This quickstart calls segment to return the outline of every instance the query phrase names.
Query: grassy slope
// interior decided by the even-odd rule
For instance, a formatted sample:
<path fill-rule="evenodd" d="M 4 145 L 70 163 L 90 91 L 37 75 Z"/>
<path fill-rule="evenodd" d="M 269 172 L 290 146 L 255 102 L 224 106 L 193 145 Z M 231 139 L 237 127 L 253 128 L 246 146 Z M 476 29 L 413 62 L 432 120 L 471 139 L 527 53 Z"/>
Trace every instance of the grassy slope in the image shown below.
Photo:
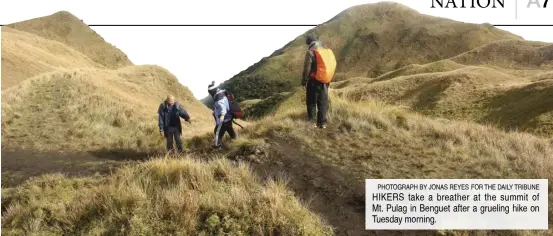
<path fill-rule="evenodd" d="M 61 11 L 46 17 L 42 17 L 7 25 L 8 27 L 34 34 L 44 38 L 58 41 L 82 53 L 94 61 L 109 68 L 113 69 L 131 65 L 133 64 L 124 53 L 110 44 L 106 42 L 103 38 L 90 28 L 83 22 L 69 12 Z"/>
<path fill-rule="evenodd" d="M 331 99 L 332 103 L 329 113 L 329 128 L 325 130 L 314 129 L 304 121 L 303 92 L 298 91 L 279 104 L 276 109 L 276 115 L 270 115 L 241 133 L 241 138 L 230 146 L 230 158 L 272 163 L 273 172 L 284 171 L 290 172 L 294 166 L 301 166 L 292 181 L 305 177 L 309 179 L 309 185 L 298 187 L 297 192 L 314 187 L 317 194 L 324 196 L 332 196 L 315 211 L 324 212 L 326 207 L 332 207 L 332 201 L 343 197 L 344 202 L 333 207 L 347 208 L 348 203 L 363 209 L 364 179 L 369 178 L 541 178 L 553 180 L 553 140 L 541 138 L 522 133 L 506 133 L 495 128 L 468 123 L 439 119 L 432 119 L 411 113 L 403 109 L 374 102 L 352 102 L 342 97 L 333 95 Z M 544 235 L 537 231 L 518 232 L 495 231 L 488 235 Z M 256 156 L 257 149 L 272 149 L 277 149 L 271 156 Z M 361 213 L 355 230 L 360 233 L 364 231 Z M 550 223 L 553 215 L 553 194 L 549 194 Z M 443 235 L 436 232 L 421 232 L 417 235 Z M 321 162 L 315 168 L 309 169 L 310 164 L 301 165 L 305 163 Z M 467 232 L 455 231 L 450 235 L 466 235 Z M 330 223 L 338 225 L 342 224 L 339 218 Z M 356 205 L 352 199 L 358 199 L 360 206 Z M 333 173 L 339 177 L 328 178 Z M 319 169 L 324 166 L 324 175 Z M 201 146 L 201 141 L 197 141 L 197 146 Z M 334 210 L 331 215 L 337 214 Z"/>
<path fill-rule="evenodd" d="M 553 44 L 540 42 L 517 40 L 504 40 L 485 45 L 451 58 L 455 62 L 466 65 L 488 65 L 510 70 L 542 70 L 553 69 Z"/>
<path fill-rule="evenodd" d="M 165 69 L 155 66 L 133 66 L 119 50 L 106 43 L 103 39 L 74 16 L 66 12 L 60 12 L 53 15 L 13 24 L 3 28 L 2 59 L 2 121 L 3 149 L 17 149 L 22 147 L 47 151 L 87 151 L 101 149 L 110 149 L 144 151 L 154 151 L 162 148 L 163 141 L 158 132 L 156 112 L 159 105 L 168 93 L 174 94 L 196 122 L 192 125 L 185 125 L 183 135 L 191 135 L 206 131 L 211 118 L 209 110 L 196 100 L 187 88 L 178 83 L 177 78 Z"/>
<path fill-rule="evenodd" d="M 340 231 L 364 232 L 362 211 L 350 213 L 353 218 L 341 218 L 348 206 L 359 207 L 363 194 L 363 179 L 368 178 L 541 178 L 552 179 L 552 165 L 553 141 L 521 133 L 506 133 L 493 128 L 461 122 L 425 118 L 394 107 L 362 101 L 353 103 L 354 91 L 333 96 L 329 117 L 331 126 L 325 131 L 316 130 L 303 121 L 303 93 L 296 91 L 269 103 L 276 115 L 267 117 L 241 131 L 239 140 L 231 144 L 229 158 L 271 163 L 271 172 L 296 170 L 291 181 L 305 179 L 307 184 L 294 188 L 300 195 L 303 186 L 331 199 L 312 208 L 330 218 L 333 225 L 340 225 L 346 219 L 350 226 Z M 109 234 L 122 229 L 122 233 L 169 234 L 209 234 L 220 230 L 264 235 L 275 229 L 282 234 L 296 235 L 303 229 L 304 234 L 319 235 L 329 231 L 318 217 L 306 211 L 281 184 L 270 183 L 260 186 L 243 167 L 233 168 L 225 161 L 202 163 L 186 160 L 157 160 L 120 170 L 111 177 L 95 179 L 69 179 L 59 176 L 47 176 L 28 182 L 18 188 L 4 190 L 2 202 L 9 206 L 3 215 L 2 228 L 15 235 L 30 231 L 38 235 L 60 233 Z M 23 144 L 48 149 L 130 148 L 135 149 L 158 147 L 160 140 L 155 141 L 155 114 L 148 112 L 154 110 L 169 87 L 175 89 L 176 79 L 162 68 L 147 66 L 131 66 L 116 70 L 96 69 L 65 69 L 34 77 L 2 93 L 2 133 L 6 147 L 17 147 Z M 442 66 L 448 70 L 429 68 L 431 80 L 465 84 L 466 80 L 471 87 L 494 87 L 478 77 L 492 78 L 491 82 L 518 86 L 528 83 L 549 83 L 550 73 L 533 73 L 522 80 L 514 74 L 505 72 L 499 76 L 490 68 L 457 66 L 451 59 Z M 191 150 L 213 157 L 209 147 L 211 135 L 193 140 Z M 371 78 L 353 82 L 349 81 L 338 85 L 343 91 L 376 80 Z M 392 18 L 398 14 L 380 9 L 374 12 L 376 19 Z M 539 232 L 488 232 L 492 235 L 538 235 Z M 184 88 L 178 87 L 173 91 L 179 97 L 192 98 Z M 351 61 L 346 63 L 356 73 L 368 73 Z M 278 60 L 288 60 L 286 53 L 276 52 Z M 419 235 L 443 234 L 443 232 L 410 232 Z M 424 83 L 425 75 L 417 72 L 413 76 Z M 258 101 L 248 104 L 253 107 L 267 103 Z M 375 34 L 369 34 L 364 39 L 379 39 Z M 454 231 L 451 235 L 466 235 L 466 232 Z M 380 82 L 387 83 L 398 78 L 391 77 Z M 78 112 L 64 115 L 62 109 Z M 350 16 L 351 10 L 336 18 Z M 30 138 L 32 133 L 46 138 Z M 405 87 L 416 84 L 406 80 Z M 272 114 L 262 107 L 262 114 Z M 94 142 L 107 143 L 94 147 Z M 295 54 L 304 54 L 301 48 Z M 423 36 L 430 31 L 421 30 Z M 489 30 L 484 25 L 478 29 Z M 228 192 L 237 194 L 230 198 Z M 362 11 L 361 15 L 372 16 Z"/>
<path fill-rule="evenodd" d="M 47 175 L 29 181 L 17 188 L 2 190 L 2 206 L 10 205 L 2 215 L 2 235 L 192 235 L 331 235 L 332 231 L 318 216 L 308 211 L 280 181 L 268 181 L 262 184 L 251 174 L 247 166 L 243 165 L 234 166 L 229 161 L 221 160 L 203 163 L 185 157 L 181 159 L 157 159 L 137 165 L 120 169 L 112 177 L 93 179 L 71 179 L 58 175 Z"/>
<path fill-rule="evenodd" d="M 242 99 L 256 99 L 268 97 L 280 92 L 289 91 L 299 83 L 306 47 L 304 42 L 307 34 L 314 33 L 319 36 L 324 44 L 333 49 L 338 59 L 337 80 L 358 76 L 369 77 L 375 77 L 387 72 L 415 63 L 427 63 L 455 56 L 475 48 L 497 40 L 508 39 L 522 39 L 517 36 L 495 28 L 489 25 L 480 25 L 468 24 L 421 14 L 400 4 L 387 2 L 370 4 L 353 7 L 344 11 L 329 21 L 301 35 L 268 57 L 264 58 L 259 62 L 225 82 L 225 86 L 240 94 Z"/>
<path fill-rule="evenodd" d="M 2 94 L 2 132 L 3 138 L 2 148 L 7 149 L 18 149 L 24 142 L 26 148 L 45 150 L 85 151 L 101 149 L 111 149 L 149 151 L 161 149 L 163 140 L 158 134 L 156 109 L 168 92 L 174 94 L 195 121 L 192 125 L 184 125 L 184 137 L 207 131 L 211 120 L 210 111 L 192 97 L 190 91 L 180 84 L 174 76 L 164 69 L 154 66 L 131 66 L 117 70 L 77 69 L 48 73 L 25 81 L 18 86 L 5 90 Z"/>
<path fill-rule="evenodd" d="M 2 27 L 2 65 L 1 69 L 2 81 L 2 88 L 3 90 L 18 84 L 25 79 L 47 72 L 53 71 L 60 68 L 104 68 L 101 65 L 91 60 L 80 52 L 57 41 L 45 39 L 36 35 L 13 29 L 9 27 Z"/>
<path fill-rule="evenodd" d="M 452 58 L 423 65 L 411 65 L 385 74 L 377 78 L 361 81 L 354 79 L 355 85 L 345 84 L 350 82 L 338 82 L 333 87 L 340 89 L 340 93 L 352 100 L 358 100 L 376 99 L 399 105 L 406 105 L 424 114 L 455 119 L 469 120 L 487 124 L 493 124 L 506 129 L 516 129 L 539 134 L 547 136 L 553 134 L 553 109 L 552 102 L 553 86 L 551 72 L 553 68 L 553 49 L 550 44 L 524 41 L 511 40 L 489 44 Z"/>
<path fill-rule="evenodd" d="M 58 151 L 73 154 L 74 162 L 85 161 L 78 153 L 95 150 L 122 153 L 117 151 L 154 151 L 164 148 L 163 140 L 158 134 L 156 109 L 167 93 L 174 94 L 192 116 L 193 124 L 184 126 L 184 138 L 211 131 L 212 119 L 209 110 L 193 97 L 190 91 L 179 83 L 171 73 L 158 66 L 133 66 L 124 55 L 107 44 L 91 30 L 68 13 L 62 13 L 9 26 L 34 33 L 25 33 L 8 27 L 3 31 L 2 62 L 7 62 L 2 74 L 3 80 L 10 81 L 9 87 L 2 91 L 2 150 L 16 150 L 45 152 L 44 158 Z M 58 174 L 46 175 L 27 181 L 17 188 L 2 188 L 2 233 L 8 235 L 217 235 L 225 233 L 236 235 L 330 235 L 333 231 L 318 216 L 308 211 L 280 181 L 269 181 L 262 183 L 252 176 L 245 165 L 233 166 L 229 161 L 221 160 L 206 163 L 183 157 L 179 160 L 156 159 L 119 169 L 113 175 L 76 178 L 68 178 Z M 23 160 L 12 171 L 32 169 L 33 165 Z M 80 168 L 94 169 L 85 162 Z M 3 177 L 10 171 L 3 166 Z M 8 158 L 14 156 L 3 156 L 3 165 Z M 21 50 L 33 55 L 20 55 Z M 68 163 L 55 163 L 59 167 Z M 97 160 L 88 154 L 87 159 Z M 51 158 L 51 163 L 59 159 Z"/>

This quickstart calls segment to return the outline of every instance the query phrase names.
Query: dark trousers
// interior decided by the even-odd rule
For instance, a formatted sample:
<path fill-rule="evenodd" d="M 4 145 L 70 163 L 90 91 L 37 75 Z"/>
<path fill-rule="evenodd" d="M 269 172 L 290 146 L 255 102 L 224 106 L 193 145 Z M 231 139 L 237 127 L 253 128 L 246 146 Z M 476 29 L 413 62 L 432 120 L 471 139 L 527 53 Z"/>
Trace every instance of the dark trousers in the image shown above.
<path fill-rule="evenodd" d="M 173 138 L 176 143 L 178 151 L 180 154 L 183 150 L 183 143 L 181 137 L 181 133 L 178 127 L 169 127 L 167 128 L 166 129 L 165 135 L 167 142 L 167 147 L 168 151 L 174 151 L 173 142 Z"/>
<path fill-rule="evenodd" d="M 224 136 L 225 132 L 227 132 L 232 139 L 236 139 L 236 134 L 233 128 L 233 124 L 231 119 L 231 121 L 224 122 L 215 126 L 214 131 L 214 145 L 218 147 L 222 145 L 222 140 Z"/>
<path fill-rule="evenodd" d="M 316 122 L 318 126 L 325 125 L 327 121 L 326 118 L 328 106 L 328 84 L 323 84 L 316 81 L 312 80 L 308 82 L 306 89 L 306 98 L 307 112 L 308 118 L 311 122 L 315 122 L 315 112 L 317 109 L 317 118 Z"/>

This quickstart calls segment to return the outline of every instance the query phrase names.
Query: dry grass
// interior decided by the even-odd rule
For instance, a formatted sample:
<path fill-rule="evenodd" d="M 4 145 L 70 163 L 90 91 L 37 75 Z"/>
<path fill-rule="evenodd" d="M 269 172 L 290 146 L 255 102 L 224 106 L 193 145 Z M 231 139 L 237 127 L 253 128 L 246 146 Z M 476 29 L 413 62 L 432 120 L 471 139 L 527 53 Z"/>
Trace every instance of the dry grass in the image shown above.
<path fill-rule="evenodd" d="M 313 189 L 329 199 L 313 209 L 334 218 L 334 223 L 347 220 L 345 231 L 362 227 L 361 217 L 341 218 L 343 212 L 361 213 L 347 209 L 363 195 L 364 178 L 538 178 L 553 179 L 553 141 L 524 133 L 502 131 L 495 128 L 463 122 L 428 118 L 412 113 L 408 109 L 431 115 L 488 122 L 497 121 L 500 126 L 517 128 L 546 134 L 552 130 L 553 110 L 551 72 L 551 47 L 545 44 L 510 41 L 487 44 L 500 39 L 520 38 L 487 25 L 473 25 L 422 15 L 399 4 L 379 3 L 351 8 L 314 30 L 339 56 L 338 80 L 355 76 L 361 77 L 333 84 L 328 130 L 314 129 L 304 121 L 304 92 L 293 87 L 298 83 L 305 48 L 303 35 L 231 80 L 227 87 L 242 98 L 270 98 L 243 102 L 251 117 L 260 118 L 239 131 L 239 139 L 229 144 L 228 158 L 252 160 L 258 167 L 271 160 L 270 171 L 289 168 L 297 172 L 290 181 L 306 180 L 297 190 Z M 235 166 L 210 150 L 212 119 L 209 111 L 169 72 L 157 66 L 132 66 L 124 54 L 103 41 L 97 34 L 69 13 L 61 12 L 50 16 L 10 25 L 2 47 L 3 59 L 9 67 L 1 76 L 12 86 L 2 91 L 2 149 L 31 149 L 73 152 L 104 150 L 129 150 L 149 152 L 165 149 L 157 128 L 156 108 L 167 93 L 175 94 L 194 119 L 193 126 L 185 125 L 183 137 L 193 139 L 188 142 L 190 151 L 215 160 L 201 163 L 186 157 L 179 159 L 156 159 L 122 168 L 109 177 L 69 178 L 59 175 L 46 175 L 2 192 L 2 229 L 6 235 L 182 235 L 324 235 L 333 233 L 320 218 L 306 209 L 281 181 L 268 181 L 261 184 L 244 164 Z M 540 235 L 535 231 L 485 232 L 492 235 Z M 420 235 L 468 235 L 475 232 L 416 232 Z M 549 194 L 549 221 L 553 220 L 553 195 Z M 18 50 L 27 50 L 31 55 L 19 55 Z M 408 108 L 385 105 L 381 100 Z"/>
<path fill-rule="evenodd" d="M 42 75 L 23 81 L 20 85 L 3 91 L 2 96 L 2 149 L 16 149 L 22 147 L 47 151 L 85 151 L 102 149 L 119 150 L 152 151 L 163 149 L 164 138 L 160 137 L 157 125 L 157 108 L 168 93 L 173 93 L 194 120 L 192 125 L 183 122 L 183 137 L 200 134 L 209 130 L 212 120 L 209 110 L 194 98 L 188 89 L 181 85 L 174 76 L 164 69 L 156 66 L 133 66 L 114 70 L 84 69 L 62 70 Z"/>
<path fill-rule="evenodd" d="M 132 65 L 132 63 L 123 52 L 107 42 L 98 34 L 79 19 L 68 12 L 62 11 L 51 15 L 12 24 L 5 26 L 34 34 L 46 39 L 58 41 L 82 53 L 92 60 L 106 67 L 113 69 Z"/>
<path fill-rule="evenodd" d="M 518 130 L 546 136 L 553 134 L 553 107 L 551 102 L 553 89 L 551 73 L 540 69 L 541 73 L 533 72 L 533 76 L 519 77 L 502 70 L 498 70 L 482 66 L 464 66 L 459 69 L 438 66 L 443 62 L 438 62 L 422 66 L 414 65 L 386 74 L 379 78 L 365 82 L 357 82 L 351 85 L 339 86 L 338 93 L 353 101 L 378 100 L 397 105 L 407 106 L 423 114 L 432 116 L 458 120 L 474 121 L 484 124 L 492 124 L 507 130 Z M 429 70 L 436 72 L 425 73 Z M 439 72 L 442 68 L 444 72 Z"/>
<path fill-rule="evenodd" d="M 329 21 L 299 36 L 279 50 L 230 79 L 224 84 L 246 99 L 256 99 L 265 98 L 277 93 L 289 91 L 300 84 L 300 77 L 306 48 L 305 41 L 307 34 L 313 33 L 319 36 L 324 44 L 333 50 L 337 56 L 338 64 L 336 80 L 341 80 L 359 76 L 364 77 L 377 77 L 383 74 L 411 64 L 424 64 L 453 57 L 473 49 L 499 40 L 512 39 L 521 39 L 520 37 L 486 24 L 479 25 L 463 23 L 421 14 L 398 3 L 382 2 L 373 4 L 367 4 L 353 7 L 344 11 Z M 254 84 L 256 89 L 251 90 Z"/>
<path fill-rule="evenodd" d="M 166 70 L 157 66 L 133 66 L 123 53 L 103 41 L 101 37 L 69 13 L 62 12 L 52 15 L 3 27 L 2 64 L 3 91 L 2 96 L 2 152 L 11 154 L 3 159 L 3 164 L 9 163 L 12 169 L 3 168 L 2 177 L 23 179 L 40 173 L 75 171 L 81 174 L 101 170 L 117 161 L 141 159 L 144 152 L 148 153 L 164 150 L 164 139 L 159 136 L 156 110 L 167 94 L 173 94 L 189 113 L 193 122 L 191 126 L 185 123 L 183 135 L 185 139 L 211 132 L 213 120 L 210 111 L 192 96 L 191 92 Z M 49 174 L 34 178 L 16 187 L 2 190 L 2 232 L 7 235 L 331 235 L 333 229 L 323 222 L 320 217 L 308 211 L 286 187 L 284 182 L 271 180 L 261 183 L 250 172 L 249 168 L 242 164 L 234 165 L 225 159 L 208 162 L 194 161 L 187 156 L 179 159 L 155 159 L 138 164 L 133 163 L 118 169 L 114 175 L 71 178 L 58 174 Z M 59 152 L 64 152 L 64 158 L 46 158 Z M 74 163 L 88 160 L 95 161 L 78 166 Z M 25 152 L 33 156 L 25 159 Z M 20 169 L 33 173 L 20 173 Z"/>
<path fill-rule="evenodd" d="M 489 65 L 502 68 L 516 70 L 549 70 L 553 69 L 553 44 L 540 42 L 517 40 L 506 40 L 492 43 L 485 45 L 451 58 L 455 62 L 466 65 Z"/>
<path fill-rule="evenodd" d="M 66 45 L 57 41 L 45 39 L 35 35 L 7 27 L 2 27 L 2 61 L 1 65 L 2 85 L 3 90 L 18 84 L 25 79 L 44 73 L 54 71 L 61 68 L 69 69 L 70 68 L 100 68 L 104 67 L 91 60 L 81 53 Z"/>
<path fill-rule="evenodd" d="M 321 157 L 346 162 L 371 153 L 371 160 L 356 160 L 368 163 L 356 166 L 368 175 L 379 174 L 370 171 L 374 166 L 376 172 L 387 171 L 376 177 L 383 178 L 402 177 L 447 178 L 483 177 L 490 178 L 507 178 L 511 176 L 553 179 L 553 155 L 553 140 L 541 138 L 527 134 L 515 132 L 504 132 L 491 127 L 456 121 L 441 119 L 432 119 L 411 113 L 405 109 L 386 105 L 376 102 L 350 102 L 339 96 L 332 96 L 329 117 L 331 128 L 321 134 L 319 130 L 313 129 L 303 121 L 304 115 L 301 91 L 299 96 L 295 96 L 287 102 L 297 105 L 295 110 L 292 106 L 281 107 L 275 116 L 269 116 L 247 130 L 248 134 L 255 138 L 260 138 L 267 134 L 269 137 L 286 136 L 300 140 L 303 146 Z M 429 169 L 413 168 L 401 163 L 419 162 Z M 345 164 L 341 163 L 336 166 L 353 167 Z M 374 161 L 385 161 L 389 164 L 379 163 Z"/>
<path fill-rule="evenodd" d="M 294 159 L 316 158 L 311 161 L 322 161 L 348 175 L 343 183 L 328 186 L 320 192 L 335 193 L 337 187 L 342 188 L 342 195 L 347 193 L 351 196 L 363 196 L 363 187 L 364 179 L 371 178 L 462 178 L 491 178 L 506 179 L 513 178 L 553 180 L 553 140 L 538 137 L 523 133 L 511 132 L 507 133 L 491 127 L 462 122 L 439 119 L 431 119 L 409 112 L 404 109 L 372 101 L 352 102 L 334 94 L 331 98 L 332 104 L 329 113 L 329 128 L 325 130 L 313 129 L 305 120 L 303 92 L 298 92 L 279 107 L 274 116 L 268 116 L 242 133 L 242 141 L 232 145 L 230 150 L 240 150 L 249 145 L 251 150 L 273 144 L 275 140 L 285 140 L 298 150 L 280 151 L 295 153 Z M 498 231 L 490 235 L 543 235 L 544 231 Z M 553 194 L 549 194 L 550 223 L 553 215 Z M 466 232 L 454 231 L 450 235 L 467 235 Z M 305 174 L 317 171 L 305 169 Z"/>
<path fill-rule="evenodd" d="M 452 58 L 422 65 L 414 64 L 392 71 L 374 79 L 364 79 L 354 78 L 338 83 L 334 87 L 340 89 L 339 93 L 355 101 L 375 99 L 396 105 L 405 105 L 423 114 L 451 119 L 474 121 L 485 124 L 492 124 L 507 130 L 518 130 L 546 136 L 553 134 L 553 108 L 551 100 L 552 94 L 553 47 L 546 43 L 516 40 L 506 40 L 492 43 L 475 49 Z"/>
<path fill-rule="evenodd" d="M 181 159 L 157 159 L 137 165 L 120 169 L 113 176 L 103 179 L 70 179 L 60 175 L 47 175 L 32 180 L 19 187 L 2 191 L 2 205 L 7 207 L 2 216 L 2 227 L 3 235 L 161 235 L 332 235 L 332 230 L 318 216 L 308 211 L 280 181 L 270 181 L 260 184 L 252 174 L 246 165 L 235 166 L 223 159 L 204 163 L 192 160 L 188 156 Z"/>
<path fill-rule="evenodd" d="M 519 37 L 487 25 L 474 25 L 423 15 L 400 4 L 392 3 L 379 3 L 357 6 L 346 10 L 327 22 L 301 35 L 268 57 L 262 59 L 224 84 L 247 100 L 265 99 L 248 108 L 257 117 L 272 113 L 272 105 L 281 98 L 280 93 L 293 91 L 299 84 L 305 50 L 304 40 L 306 35 L 312 33 L 320 36 L 324 44 L 332 48 L 337 55 L 338 63 L 337 73 L 332 88 L 342 89 L 341 93 L 356 101 L 375 99 L 402 106 L 408 106 L 422 114 L 458 120 L 474 121 L 484 124 L 493 124 L 506 130 L 518 130 L 546 136 L 553 135 L 552 87 L 548 86 L 553 68 L 553 46 L 549 43 L 526 41 Z"/>

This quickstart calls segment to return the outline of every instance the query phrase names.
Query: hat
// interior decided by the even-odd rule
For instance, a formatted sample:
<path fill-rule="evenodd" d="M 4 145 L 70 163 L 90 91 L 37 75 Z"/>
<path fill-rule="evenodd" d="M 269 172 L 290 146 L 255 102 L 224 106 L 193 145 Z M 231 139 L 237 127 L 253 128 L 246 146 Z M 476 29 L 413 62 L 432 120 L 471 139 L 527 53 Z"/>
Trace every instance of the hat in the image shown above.
<path fill-rule="evenodd" d="M 309 45 L 314 41 L 317 41 L 317 37 L 314 35 L 309 35 L 306 40 L 306 44 Z"/>
<path fill-rule="evenodd" d="M 212 82 L 208 87 L 208 93 L 212 96 L 214 96 L 218 89 L 216 85 L 215 87 L 215 83 L 213 80 Z"/>

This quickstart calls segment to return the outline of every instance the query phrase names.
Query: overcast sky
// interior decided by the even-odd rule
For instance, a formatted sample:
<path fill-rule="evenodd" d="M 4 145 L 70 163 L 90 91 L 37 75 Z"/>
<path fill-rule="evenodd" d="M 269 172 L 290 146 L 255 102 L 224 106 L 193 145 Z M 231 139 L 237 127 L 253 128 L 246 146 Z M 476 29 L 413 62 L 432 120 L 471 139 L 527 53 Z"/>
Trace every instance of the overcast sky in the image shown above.
<path fill-rule="evenodd" d="M 103 38 L 125 52 L 135 64 L 155 64 L 164 67 L 177 76 L 180 82 L 189 87 L 199 100 L 207 95 L 206 86 L 213 80 L 220 83 L 259 61 L 262 57 L 267 56 L 310 28 L 297 27 L 93 27 Z M 159 0 L 155 1 L 103 0 L 89 1 L 59 0 L 41 1 L 20 0 L 16 1 L 4 1 L 0 10 L 0 24 L 7 24 L 51 14 L 63 10 L 69 11 L 88 24 L 318 24 L 328 20 L 346 8 L 359 4 L 379 2 L 367 0 L 313 1 L 290 0 L 258 1 L 260 0 L 178 1 Z M 551 9 L 527 9 L 528 0 L 506 0 L 505 9 L 430 9 L 432 0 L 396 0 L 422 13 L 473 23 L 510 24 L 552 24 Z M 500 27 L 530 40 L 553 42 L 553 27 Z"/>

